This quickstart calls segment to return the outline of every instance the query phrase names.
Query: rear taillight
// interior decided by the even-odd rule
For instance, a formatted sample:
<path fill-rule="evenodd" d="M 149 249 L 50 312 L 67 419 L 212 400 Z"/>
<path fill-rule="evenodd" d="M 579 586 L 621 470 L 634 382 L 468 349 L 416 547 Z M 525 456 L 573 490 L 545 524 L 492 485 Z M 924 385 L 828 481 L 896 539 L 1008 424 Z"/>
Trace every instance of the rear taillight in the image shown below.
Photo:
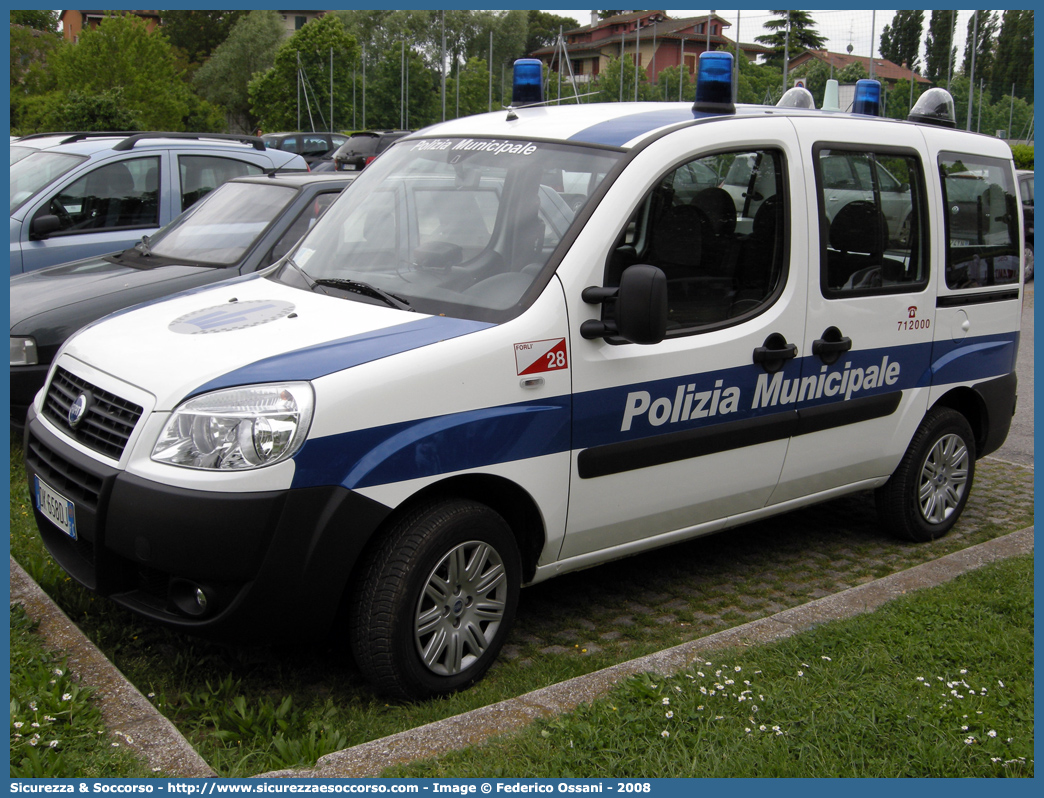
<path fill-rule="evenodd" d="M 368 165 L 376 158 L 375 154 L 370 156 L 366 156 L 364 162 L 364 166 Z"/>

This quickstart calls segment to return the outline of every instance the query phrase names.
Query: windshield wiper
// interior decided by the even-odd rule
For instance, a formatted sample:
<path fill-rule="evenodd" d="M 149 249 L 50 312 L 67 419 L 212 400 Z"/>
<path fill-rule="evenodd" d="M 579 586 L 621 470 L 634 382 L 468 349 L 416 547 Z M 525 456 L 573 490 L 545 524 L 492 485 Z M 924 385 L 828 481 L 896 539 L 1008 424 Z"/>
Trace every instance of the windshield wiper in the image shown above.
<path fill-rule="evenodd" d="M 388 305 L 400 310 L 415 311 L 404 298 L 395 295 L 368 283 L 346 279 L 316 279 L 312 285 L 325 286 L 343 289 L 347 291 L 379 299 Z"/>

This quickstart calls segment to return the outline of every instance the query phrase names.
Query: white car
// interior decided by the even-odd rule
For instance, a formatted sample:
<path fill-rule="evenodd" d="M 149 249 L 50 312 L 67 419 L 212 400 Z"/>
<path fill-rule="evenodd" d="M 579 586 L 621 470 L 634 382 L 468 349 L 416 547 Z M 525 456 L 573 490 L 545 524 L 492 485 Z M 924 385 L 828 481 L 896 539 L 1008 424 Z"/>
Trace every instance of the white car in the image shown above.
<path fill-rule="evenodd" d="M 992 192 L 1015 195 L 1015 171 L 1004 141 L 955 130 L 949 95 L 926 91 L 911 122 L 804 109 L 732 105 L 730 82 L 705 71 L 703 55 L 696 102 L 520 107 L 446 122 L 401 138 L 361 173 L 282 262 L 265 272 L 123 312 L 81 331 L 65 344 L 29 414 L 25 462 L 40 533 L 55 559 L 73 578 L 135 612 L 186 631 L 229 639 L 310 639 L 328 631 L 344 610 L 355 661 L 379 691 L 402 699 L 436 695 L 466 687 L 487 672 L 508 636 L 523 585 L 856 492 L 874 490 L 883 527 L 916 542 L 935 539 L 958 523 L 974 483 L 975 460 L 1002 445 L 1015 405 L 1022 286 L 1018 268 L 1023 239 L 1017 217 L 1004 239 L 950 245 L 940 172 L 982 169 Z M 889 230 L 882 190 L 830 212 L 829 159 L 839 156 L 903 171 L 910 233 L 898 241 Z M 719 184 L 682 192 L 693 176 L 726 174 L 729 159 L 756 165 L 757 208 L 743 207 Z M 974 258 L 983 267 L 974 284 L 966 278 Z"/>

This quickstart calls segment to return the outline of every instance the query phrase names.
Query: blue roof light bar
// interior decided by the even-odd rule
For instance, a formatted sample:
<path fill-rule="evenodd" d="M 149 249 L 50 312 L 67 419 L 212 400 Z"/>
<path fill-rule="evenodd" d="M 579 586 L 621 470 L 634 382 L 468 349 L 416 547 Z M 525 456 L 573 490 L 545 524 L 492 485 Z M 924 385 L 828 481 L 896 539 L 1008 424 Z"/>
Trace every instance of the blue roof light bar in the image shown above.
<path fill-rule="evenodd" d="M 694 113 L 709 113 L 730 114 L 735 112 L 732 83 L 733 57 L 731 53 L 720 51 L 702 53 L 699 58 L 696 88 L 695 101 L 692 109 Z"/>
<path fill-rule="evenodd" d="M 878 80 L 863 79 L 856 82 L 854 99 L 852 109 L 853 113 L 875 116 L 880 116 L 881 104 L 881 84 Z"/>
<path fill-rule="evenodd" d="M 512 98 L 511 103 L 513 107 L 520 107 L 528 105 L 543 103 L 543 81 L 542 62 L 538 59 L 518 59 L 514 62 L 512 82 Z"/>

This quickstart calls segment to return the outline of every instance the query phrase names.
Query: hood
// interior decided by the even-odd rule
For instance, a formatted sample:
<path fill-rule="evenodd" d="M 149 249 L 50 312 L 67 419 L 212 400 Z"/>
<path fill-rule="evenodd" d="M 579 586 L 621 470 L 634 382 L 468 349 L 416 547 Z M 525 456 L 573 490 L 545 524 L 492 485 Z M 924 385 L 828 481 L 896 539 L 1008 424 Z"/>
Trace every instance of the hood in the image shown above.
<path fill-rule="evenodd" d="M 487 323 L 432 316 L 310 292 L 260 277 L 250 277 L 115 314 L 81 331 L 66 345 L 65 354 L 155 395 L 157 411 L 170 410 L 187 397 L 224 387 L 287 380 L 310 380 L 364 363 L 493 326 Z"/>
<path fill-rule="evenodd" d="M 145 270 L 132 268 L 98 257 L 63 264 L 12 277 L 10 281 L 10 318 L 12 335 L 33 335 L 39 345 L 58 344 L 81 327 L 115 311 L 219 280 L 238 276 L 237 270 L 193 266 L 165 265 Z"/>

